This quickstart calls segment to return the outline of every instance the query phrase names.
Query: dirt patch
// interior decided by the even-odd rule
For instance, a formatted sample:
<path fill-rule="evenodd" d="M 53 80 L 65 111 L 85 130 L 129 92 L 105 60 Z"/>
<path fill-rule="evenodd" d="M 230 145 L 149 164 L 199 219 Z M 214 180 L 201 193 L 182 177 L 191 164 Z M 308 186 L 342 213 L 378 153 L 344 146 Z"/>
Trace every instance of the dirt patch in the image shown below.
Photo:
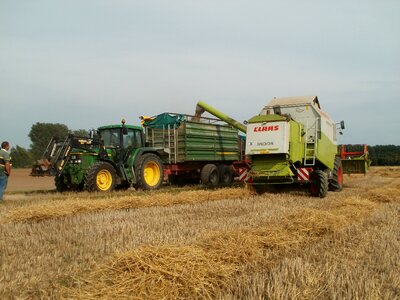
<path fill-rule="evenodd" d="M 7 196 L 7 192 L 12 193 L 17 192 L 21 192 L 43 190 L 50 190 L 54 189 L 54 177 L 33 177 L 29 175 L 31 171 L 30 169 L 13 169 L 9 180 L 6 192 L 6 198 Z"/>

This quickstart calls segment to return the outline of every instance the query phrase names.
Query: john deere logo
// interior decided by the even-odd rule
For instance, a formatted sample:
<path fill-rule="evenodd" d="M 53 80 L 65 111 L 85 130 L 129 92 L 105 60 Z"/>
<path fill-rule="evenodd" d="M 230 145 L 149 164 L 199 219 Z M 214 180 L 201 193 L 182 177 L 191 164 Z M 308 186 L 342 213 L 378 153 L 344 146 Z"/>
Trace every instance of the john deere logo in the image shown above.
<path fill-rule="evenodd" d="M 82 139 L 78 140 L 79 143 L 83 145 L 85 144 L 88 145 L 92 144 L 92 141 L 91 140 L 87 140 Z"/>

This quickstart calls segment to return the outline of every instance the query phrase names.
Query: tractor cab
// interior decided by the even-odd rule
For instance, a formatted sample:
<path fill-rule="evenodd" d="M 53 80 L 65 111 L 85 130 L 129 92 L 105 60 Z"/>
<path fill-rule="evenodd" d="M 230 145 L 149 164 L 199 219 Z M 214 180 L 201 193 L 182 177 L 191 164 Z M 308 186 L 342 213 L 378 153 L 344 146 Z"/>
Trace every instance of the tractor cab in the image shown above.
<path fill-rule="evenodd" d="M 124 163 L 133 149 L 140 148 L 144 146 L 144 141 L 142 128 L 138 126 L 129 125 L 125 125 L 124 119 L 121 125 L 115 125 L 103 126 L 98 129 L 98 137 L 105 149 L 109 158 L 110 159 L 117 163 Z"/>
<path fill-rule="evenodd" d="M 125 125 L 124 119 L 121 125 L 113 125 L 105 126 L 98 128 L 99 138 L 103 141 L 103 145 L 108 149 L 125 149 L 129 147 L 134 148 L 143 147 L 143 132 L 141 127 L 137 126 L 129 125 Z"/>

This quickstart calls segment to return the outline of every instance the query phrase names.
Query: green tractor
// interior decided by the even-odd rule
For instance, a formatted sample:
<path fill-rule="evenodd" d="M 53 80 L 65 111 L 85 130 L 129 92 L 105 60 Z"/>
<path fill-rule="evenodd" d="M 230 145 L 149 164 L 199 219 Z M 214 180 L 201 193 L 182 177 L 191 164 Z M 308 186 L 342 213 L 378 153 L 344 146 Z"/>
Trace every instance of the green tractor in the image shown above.
<path fill-rule="evenodd" d="M 122 120 L 122 124 L 118 125 L 103 126 L 92 132 L 90 138 L 85 137 L 69 136 L 60 144 L 53 158 L 52 172 L 55 176 L 55 184 L 58 192 L 83 190 L 103 192 L 109 192 L 115 189 L 126 189 L 130 187 L 140 188 L 146 190 L 151 190 L 159 188 L 163 182 L 163 169 L 162 158 L 164 154 L 162 150 L 146 146 L 142 127 L 129 125 L 125 125 L 125 120 Z"/>

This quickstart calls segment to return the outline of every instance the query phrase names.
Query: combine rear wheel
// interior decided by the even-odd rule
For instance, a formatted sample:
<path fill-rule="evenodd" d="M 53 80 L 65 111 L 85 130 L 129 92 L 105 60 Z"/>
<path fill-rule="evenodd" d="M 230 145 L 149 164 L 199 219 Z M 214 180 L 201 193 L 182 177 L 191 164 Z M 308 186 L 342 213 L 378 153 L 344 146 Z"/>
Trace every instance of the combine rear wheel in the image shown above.
<path fill-rule="evenodd" d="M 217 187 L 220 181 L 220 178 L 218 170 L 215 164 L 207 164 L 202 168 L 201 173 L 201 182 L 207 186 L 213 188 Z"/>
<path fill-rule="evenodd" d="M 109 192 L 114 190 L 116 182 L 116 173 L 114 167 L 110 163 L 101 161 L 95 163 L 87 172 L 84 180 L 86 188 L 90 191 Z"/>
<path fill-rule="evenodd" d="M 335 159 L 334 165 L 333 176 L 329 183 L 329 190 L 331 191 L 335 191 L 339 192 L 342 190 L 343 186 L 343 172 L 341 158 L 337 156 Z"/>
<path fill-rule="evenodd" d="M 317 197 L 323 198 L 327 195 L 328 189 L 328 177 L 326 173 L 320 170 L 315 170 L 317 171 L 312 172 L 310 176 L 310 184 L 309 189 L 312 196 Z"/>
<path fill-rule="evenodd" d="M 156 154 L 148 153 L 139 158 L 136 169 L 137 179 L 137 183 L 139 187 L 145 190 L 151 190 L 158 189 L 162 185 L 163 181 L 163 167 L 162 163 L 160 159 Z"/>

